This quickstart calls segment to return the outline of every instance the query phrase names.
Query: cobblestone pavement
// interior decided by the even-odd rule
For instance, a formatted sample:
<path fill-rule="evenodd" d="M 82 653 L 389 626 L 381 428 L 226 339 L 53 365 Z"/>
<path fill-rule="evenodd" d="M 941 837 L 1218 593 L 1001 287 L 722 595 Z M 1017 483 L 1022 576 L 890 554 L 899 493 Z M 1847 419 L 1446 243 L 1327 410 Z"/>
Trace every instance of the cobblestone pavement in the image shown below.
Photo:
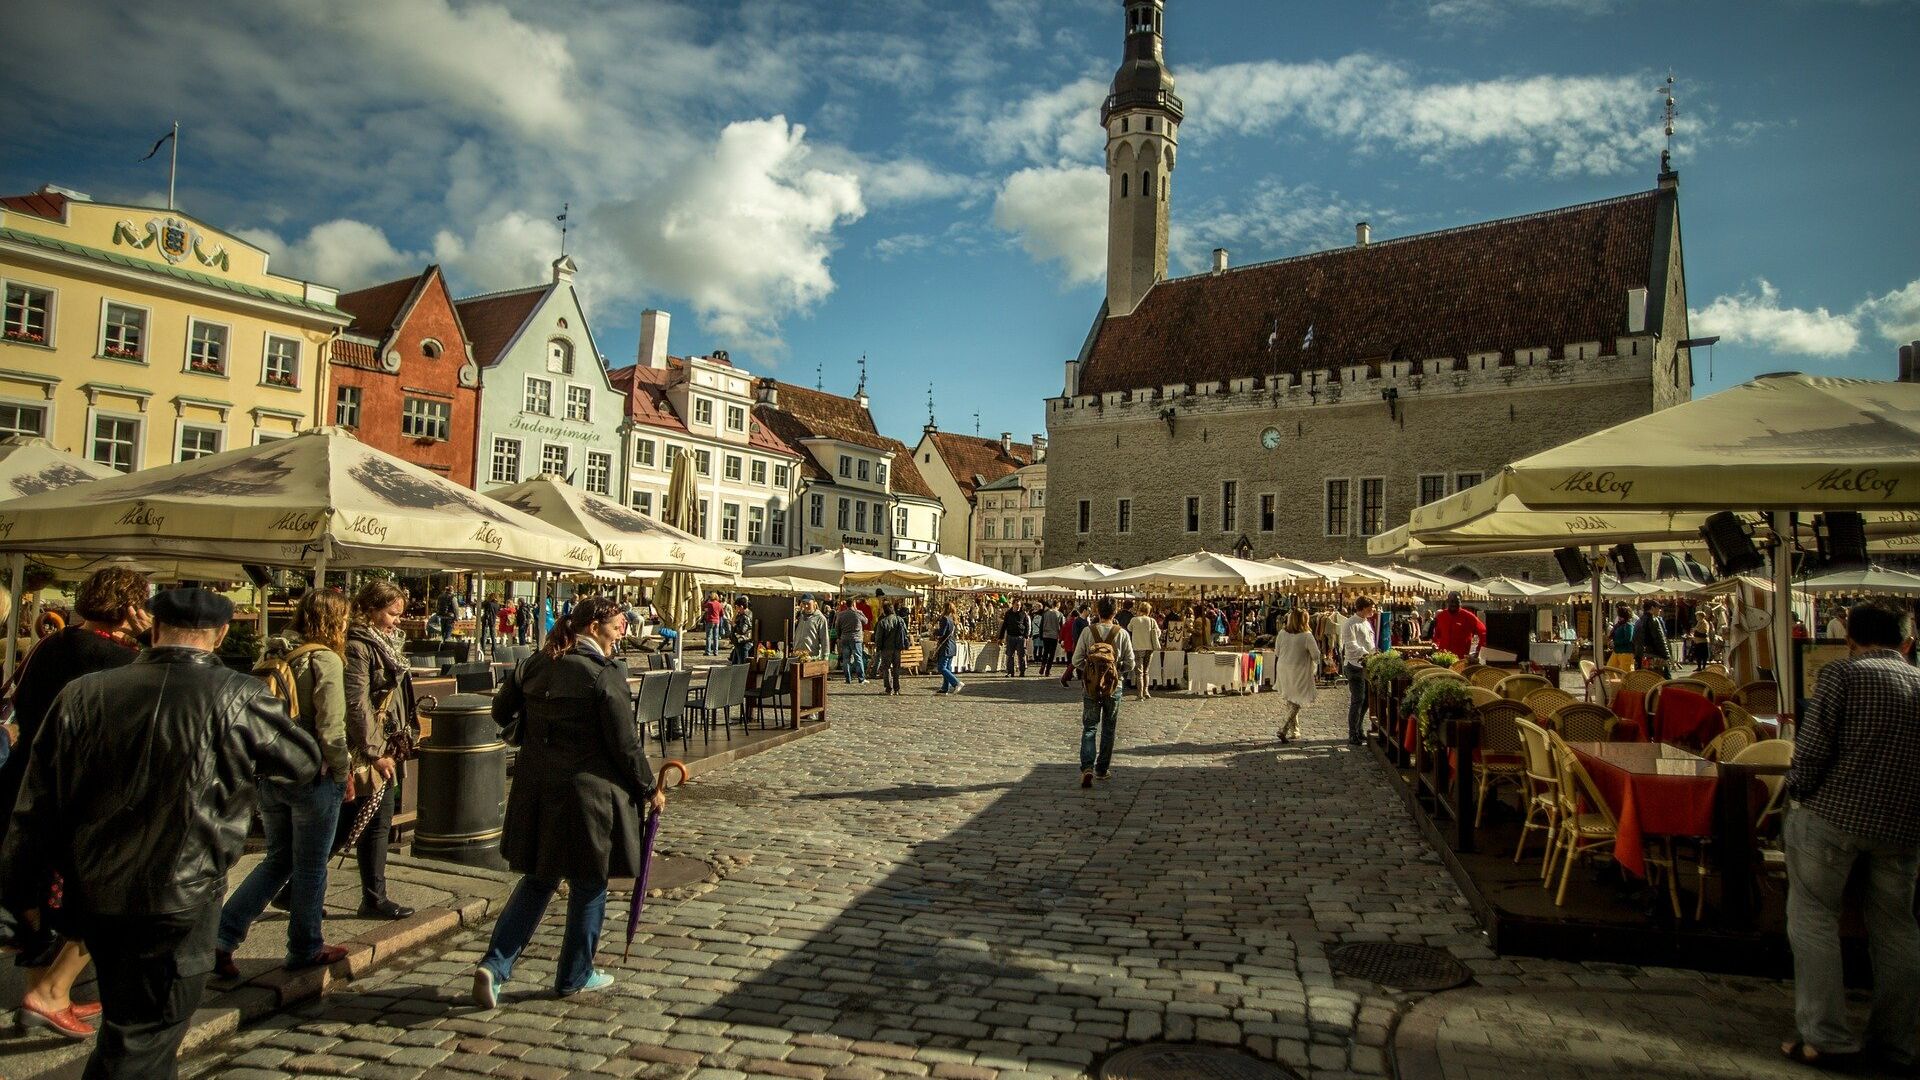
<path fill-rule="evenodd" d="M 953 699 L 931 695 L 932 680 L 915 680 L 898 700 L 834 683 L 833 730 L 714 773 L 675 793 L 662 832 L 664 850 L 716 860 L 719 878 L 684 899 L 650 902 L 630 960 L 621 960 L 625 899 L 612 902 L 599 964 L 618 979 L 610 990 L 558 1000 L 549 993 L 563 912 L 557 902 L 496 1010 L 478 1011 L 466 998 L 484 935 L 468 932 L 242 1033 L 188 1065 L 189 1075 L 256 1080 L 296 1073 L 363 1077 L 566 1076 L 884 1078 L 1078 1076 L 1124 1045 L 1158 1038 L 1231 1044 L 1314 1077 L 1387 1076 L 1394 1024 L 1420 998 L 1329 973 L 1325 951 L 1346 941 L 1389 940 L 1445 947 L 1476 973 L 1476 994 L 1609 991 L 1643 977 L 1706 985 L 1697 975 L 1495 958 L 1439 860 L 1421 842 L 1374 760 L 1333 738 L 1344 730 L 1344 693 L 1327 693 L 1305 718 L 1305 743 L 1277 748 L 1273 696 L 1125 702 L 1113 779 L 1085 792 L 1077 787 L 1078 696 L 1053 681 L 977 676 Z M 1461 1037 L 1484 1050 L 1538 1017 L 1489 1011 L 1484 1025 L 1436 1012 L 1424 1056 L 1438 1062 Z M 1781 987 L 1753 982 L 1755 1040 L 1777 1038 Z M 1491 1053 L 1443 1076 L 1523 1075 L 1531 1068 Z M 1515 1035 L 1523 1056 L 1538 1040 Z"/>

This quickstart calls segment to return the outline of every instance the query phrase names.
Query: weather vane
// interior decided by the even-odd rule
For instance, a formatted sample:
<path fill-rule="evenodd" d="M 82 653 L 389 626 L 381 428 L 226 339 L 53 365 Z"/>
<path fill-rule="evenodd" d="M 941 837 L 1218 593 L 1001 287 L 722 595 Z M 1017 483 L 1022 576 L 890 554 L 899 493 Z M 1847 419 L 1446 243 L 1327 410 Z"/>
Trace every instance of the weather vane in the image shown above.
<path fill-rule="evenodd" d="M 975 428 L 976 438 L 981 435 L 980 413 L 974 411 L 973 417 Z"/>
<path fill-rule="evenodd" d="M 1656 89 L 1664 94 L 1664 129 L 1665 143 L 1661 158 L 1661 173 L 1671 172 L 1671 158 L 1677 111 L 1674 95 L 1675 78 L 1670 71 L 1664 84 Z"/>
<path fill-rule="evenodd" d="M 934 392 L 931 381 L 928 386 L 927 401 L 929 412 L 928 426 L 931 428 L 937 426 L 935 413 Z"/>
<path fill-rule="evenodd" d="M 859 373 L 859 380 L 856 395 L 864 394 L 866 390 L 867 378 L 867 358 L 863 352 L 858 361 Z"/>
<path fill-rule="evenodd" d="M 560 255 L 563 259 L 566 254 L 566 244 L 570 206 L 570 202 L 563 202 L 563 212 L 555 218 L 561 224 Z"/>
<path fill-rule="evenodd" d="M 823 365 L 816 363 L 816 391 L 824 391 Z"/>

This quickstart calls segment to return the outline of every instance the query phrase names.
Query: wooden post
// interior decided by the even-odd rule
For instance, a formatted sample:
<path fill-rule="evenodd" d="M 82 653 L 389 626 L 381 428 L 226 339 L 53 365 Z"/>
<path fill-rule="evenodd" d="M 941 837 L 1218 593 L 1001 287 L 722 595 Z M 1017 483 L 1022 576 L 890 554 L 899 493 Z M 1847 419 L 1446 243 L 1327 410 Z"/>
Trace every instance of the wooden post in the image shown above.
<path fill-rule="evenodd" d="M 1476 850 L 1473 822 L 1476 816 L 1473 760 L 1480 741 L 1480 720 L 1475 716 L 1447 721 L 1453 729 L 1453 765 L 1450 781 L 1454 814 L 1453 831 L 1453 846 L 1456 852 L 1467 854 Z"/>

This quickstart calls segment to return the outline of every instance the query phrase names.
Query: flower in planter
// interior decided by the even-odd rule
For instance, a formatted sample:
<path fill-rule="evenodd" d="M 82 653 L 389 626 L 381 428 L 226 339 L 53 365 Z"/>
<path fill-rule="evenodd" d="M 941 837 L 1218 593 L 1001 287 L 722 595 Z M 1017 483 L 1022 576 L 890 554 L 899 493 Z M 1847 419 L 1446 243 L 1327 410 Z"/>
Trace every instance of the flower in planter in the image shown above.
<path fill-rule="evenodd" d="M 1437 751 L 1443 743 L 1442 732 L 1447 721 L 1472 715 L 1474 707 L 1468 684 L 1456 679 L 1434 677 L 1426 680 L 1417 690 L 1413 703 L 1413 710 L 1418 718 L 1422 742 L 1429 752 Z"/>
<path fill-rule="evenodd" d="M 1443 650 L 1439 650 L 1431 654 L 1429 661 L 1437 666 L 1450 668 L 1459 661 L 1460 657 L 1454 653 Z"/>
<path fill-rule="evenodd" d="M 1408 669 L 1404 659 L 1396 650 L 1389 649 L 1369 656 L 1364 666 L 1364 677 L 1367 684 L 1373 688 L 1385 692 L 1391 688 L 1395 681 L 1405 675 Z"/>

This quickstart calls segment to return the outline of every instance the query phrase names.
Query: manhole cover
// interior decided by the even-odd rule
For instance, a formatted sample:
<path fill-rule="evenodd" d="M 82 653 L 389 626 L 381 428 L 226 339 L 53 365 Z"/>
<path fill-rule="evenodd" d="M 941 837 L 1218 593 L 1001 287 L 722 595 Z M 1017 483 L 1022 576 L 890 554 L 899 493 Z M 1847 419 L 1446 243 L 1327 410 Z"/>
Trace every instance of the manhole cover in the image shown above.
<path fill-rule="evenodd" d="M 1297 1080 L 1298 1074 L 1283 1066 L 1254 1058 L 1235 1049 L 1200 1045 L 1159 1043 L 1133 1047 L 1115 1054 L 1104 1063 L 1099 1074 L 1101 1080 Z"/>
<path fill-rule="evenodd" d="M 1394 943 L 1364 942 L 1339 946 L 1328 953 L 1329 964 L 1335 972 L 1385 986 L 1414 991 L 1438 991 L 1452 988 L 1467 982 L 1471 976 L 1467 968 L 1446 951 L 1425 946 Z"/>

